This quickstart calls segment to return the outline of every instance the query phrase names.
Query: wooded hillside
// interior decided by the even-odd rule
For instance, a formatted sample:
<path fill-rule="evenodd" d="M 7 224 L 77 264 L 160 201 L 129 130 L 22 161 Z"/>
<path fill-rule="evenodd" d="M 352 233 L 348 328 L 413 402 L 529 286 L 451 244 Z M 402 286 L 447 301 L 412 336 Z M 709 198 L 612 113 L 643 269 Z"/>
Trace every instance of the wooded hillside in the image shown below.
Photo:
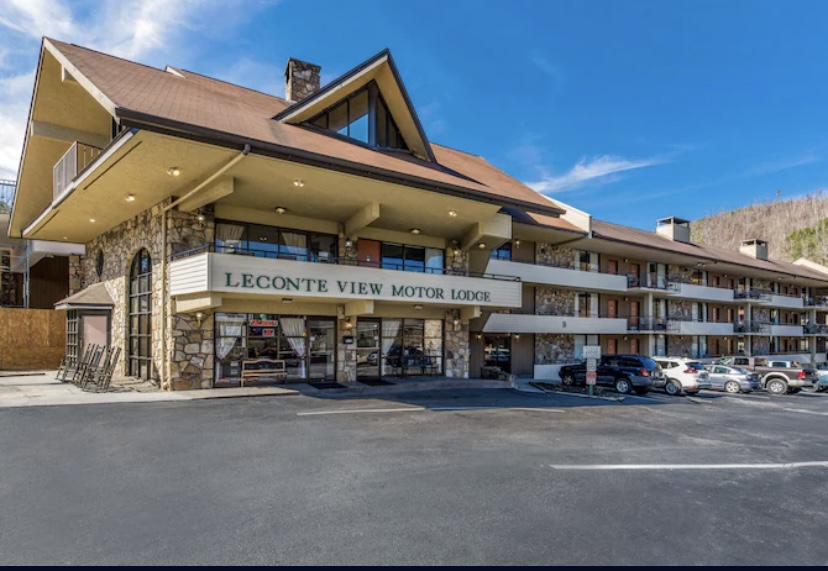
<path fill-rule="evenodd" d="M 805 257 L 822 264 L 828 263 L 828 195 L 820 191 L 795 199 L 767 201 L 731 211 L 726 211 L 691 222 L 691 234 L 693 242 L 719 246 L 738 251 L 740 242 L 746 239 L 758 238 L 768 241 L 769 258 L 793 261 L 800 257 Z"/>

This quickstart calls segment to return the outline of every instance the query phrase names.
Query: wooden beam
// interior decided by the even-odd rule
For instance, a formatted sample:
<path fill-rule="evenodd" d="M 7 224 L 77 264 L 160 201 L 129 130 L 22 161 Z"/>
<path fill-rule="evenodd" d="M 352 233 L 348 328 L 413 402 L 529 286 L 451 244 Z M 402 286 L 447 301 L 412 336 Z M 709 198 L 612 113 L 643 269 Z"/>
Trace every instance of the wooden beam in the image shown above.
<path fill-rule="evenodd" d="M 480 306 L 467 306 L 460 309 L 460 316 L 461 320 L 466 321 L 480 317 L 482 314 Z"/>
<path fill-rule="evenodd" d="M 206 309 L 216 308 L 221 306 L 223 301 L 221 295 L 211 294 L 194 296 L 182 298 L 182 297 L 176 298 L 176 313 L 190 313 Z"/>
<path fill-rule="evenodd" d="M 71 142 L 77 141 L 102 148 L 109 144 L 111 138 L 107 135 L 75 129 L 51 123 L 33 120 L 30 125 L 30 135 L 33 137 L 38 137 L 62 141 Z"/>
<path fill-rule="evenodd" d="M 183 201 L 179 204 L 179 210 L 186 212 L 192 212 L 206 205 L 228 196 L 234 192 L 234 177 L 221 177 L 208 187 L 194 195 L 190 198 Z"/>
<path fill-rule="evenodd" d="M 344 312 L 346 316 L 373 315 L 374 311 L 374 300 L 353 300 L 345 303 Z"/>
<path fill-rule="evenodd" d="M 345 222 L 345 232 L 346 236 L 355 236 L 355 234 L 375 221 L 380 218 L 380 204 L 376 202 L 371 202 L 364 207 Z"/>

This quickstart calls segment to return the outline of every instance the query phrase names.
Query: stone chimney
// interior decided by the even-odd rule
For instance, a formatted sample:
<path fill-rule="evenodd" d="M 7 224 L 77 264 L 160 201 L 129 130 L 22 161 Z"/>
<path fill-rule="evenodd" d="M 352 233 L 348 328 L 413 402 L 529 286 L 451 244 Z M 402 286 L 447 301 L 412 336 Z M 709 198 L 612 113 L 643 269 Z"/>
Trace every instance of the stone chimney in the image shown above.
<path fill-rule="evenodd" d="M 766 241 L 759 239 L 743 240 L 740 245 L 740 253 L 760 260 L 768 260 L 768 247 Z"/>
<path fill-rule="evenodd" d="M 671 217 L 658 220 L 656 229 L 656 233 L 677 242 L 690 243 L 690 221 L 675 217 Z"/>
<path fill-rule="evenodd" d="M 310 63 L 290 58 L 285 69 L 285 97 L 288 101 L 293 102 L 299 101 L 314 93 L 320 89 L 320 75 L 321 67 Z"/>

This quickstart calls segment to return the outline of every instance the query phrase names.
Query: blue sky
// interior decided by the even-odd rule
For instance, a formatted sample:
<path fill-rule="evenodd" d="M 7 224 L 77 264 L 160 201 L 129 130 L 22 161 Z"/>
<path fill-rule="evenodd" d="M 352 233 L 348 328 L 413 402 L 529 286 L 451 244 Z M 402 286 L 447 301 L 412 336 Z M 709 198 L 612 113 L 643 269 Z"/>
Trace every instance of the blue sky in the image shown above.
<path fill-rule="evenodd" d="M 0 178 L 14 176 L 22 143 L 40 36 L 44 34 L 157 66 L 175 65 L 283 96 L 283 67 L 289 55 L 321 65 L 324 83 L 386 47 L 391 49 L 430 140 L 480 155 L 538 190 L 600 218 L 651 230 L 658 218 L 672 215 L 693 218 L 775 197 L 792 197 L 822 189 L 826 184 L 828 97 L 826 2 L 706 1 L 548 1 L 421 0 L 413 3 L 350 0 L 347 4 L 330 0 L 185 0 L 61 1 L 53 0 L 3 0 L 0 4 Z"/>

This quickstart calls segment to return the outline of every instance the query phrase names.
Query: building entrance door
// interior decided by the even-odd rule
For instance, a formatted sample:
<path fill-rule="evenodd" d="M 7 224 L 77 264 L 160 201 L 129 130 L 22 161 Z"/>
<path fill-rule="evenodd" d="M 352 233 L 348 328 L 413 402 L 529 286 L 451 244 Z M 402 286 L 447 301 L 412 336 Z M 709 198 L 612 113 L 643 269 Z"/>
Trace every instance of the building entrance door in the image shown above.
<path fill-rule="evenodd" d="M 308 368 L 309 373 L 308 380 L 331 380 L 335 379 L 336 320 L 330 318 L 308 318 L 309 343 Z"/>
<path fill-rule="evenodd" d="M 507 335 L 486 335 L 484 338 L 484 366 L 490 366 L 499 367 L 500 370 L 507 373 L 511 373 L 511 336 Z"/>
<path fill-rule="evenodd" d="M 357 379 L 376 379 L 380 377 L 380 365 L 382 352 L 381 341 L 381 321 L 378 319 L 366 319 L 358 318 L 356 330 L 357 372 Z"/>

